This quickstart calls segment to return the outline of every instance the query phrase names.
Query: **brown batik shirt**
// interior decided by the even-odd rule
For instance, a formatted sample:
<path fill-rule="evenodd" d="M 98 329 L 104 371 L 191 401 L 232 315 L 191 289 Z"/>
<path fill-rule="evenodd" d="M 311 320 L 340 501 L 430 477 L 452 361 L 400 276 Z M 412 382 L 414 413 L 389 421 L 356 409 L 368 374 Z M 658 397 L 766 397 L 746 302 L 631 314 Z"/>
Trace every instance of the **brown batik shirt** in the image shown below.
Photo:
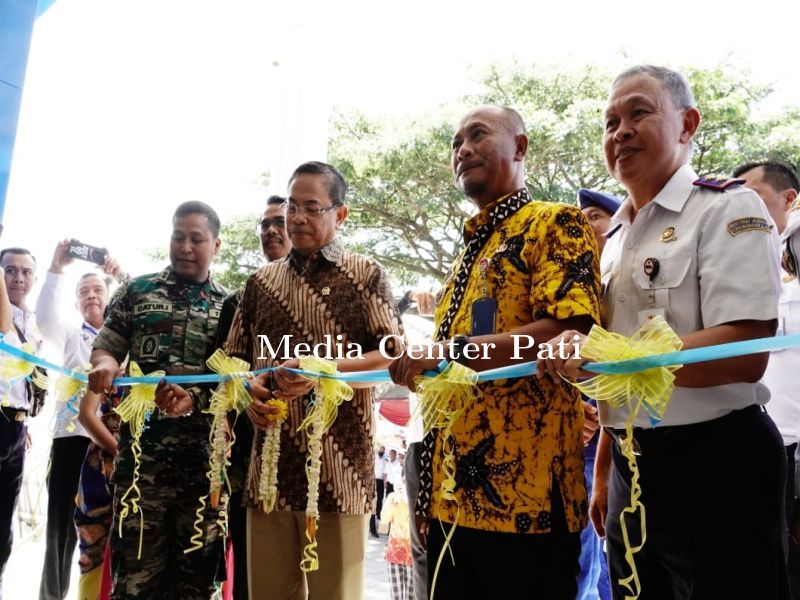
<path fill-rule="evenodd" d="M 313 345 L 330 339 L 335 354 L 337 342 L 346 350 L 352 348 L 347 344 L 358 344 L 363 354 L 378 349 L 383 338 L 386 354 L 394 355 L 402 349 L 402 326 L 386 272 L 375 260 L 347 251 L 335 240 L 306 260 L 292 251 L 286 259 L 267 264 L 254 273 L 248 280 L 226 344 L 226 351 L 249 362 L 253 370 L 272 366 L 274 361 L 262 335 L 266 336 L 281 361 L 287 348 L 292 357 L 298 343 Z M 322 439 L 323 451 L 318 510 L 325 513 L 366 514 L 372 512 L 375 492 L 373 465 L 373 389 L 356 389 L 353 399 L 340 405 L 336 420 Z M 289 401 L 289 414 L 282 427 L 278 479 L 277 509 L 305 511 L 307 502 L 305 464 L 307 453 L 307 436 L 297 431 L 306 413 L 309 397 Z M 246 501 L 252 505 L 257 503 L 264 434 L 257 431 L 245 489 Z"/>

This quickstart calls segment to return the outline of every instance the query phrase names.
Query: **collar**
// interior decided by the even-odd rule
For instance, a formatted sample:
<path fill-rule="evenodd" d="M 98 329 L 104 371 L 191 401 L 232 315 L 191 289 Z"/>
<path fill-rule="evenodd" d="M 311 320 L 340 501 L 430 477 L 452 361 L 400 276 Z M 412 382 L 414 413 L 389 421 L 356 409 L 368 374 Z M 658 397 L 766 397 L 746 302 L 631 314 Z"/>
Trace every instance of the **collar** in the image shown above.
<path fill-rule="evenodd" d="M 526 188 L 521 188 L 513 192 L 504 196 L 484 207 L 475 215 L 471 217 L 464 223 L 463 230 L 463 239 L 466 244 L 480 226 L 489 224 L 495 216 L 500 216 L 502 220 L 514 214 L 518 208 L 511 210 L 506 214 L 502 214 L 503 205 L 509 203 L 511 198 L 521 198 L 528 201 L 530 197 Z"/>
<path fill-rule="evenodd" d="M 341 260 L 345 249 L 336 237 L 332 241 L 307 257 L 300 256 L 293 248 L 290 252 L 286 260 L 298 271 L 302 271 L 303 269 L 324 261 L 333 264 L 338 264 Z"/>
<path fill-rule="evenodd" d="M 32 314 L 29 310 L 20 308 L 14 304 L 10 304 L 11 308 L 12 318 L 16 322 L 24 324 L 32 315 Z"/>
<path fill-rule="evenodd" d="M 668 210 L 675 212 L 680 212 L 694 189 L 693 182 L 697 179 L 697 175 L 689 164 L 685 164 L 678 169 L 654 198 L 651 202 L 658 204 Z"/>
<path fill-rule="evenodd" d="M 99 330 L 94 327 L 90 324 L 88 322 L 84 321 L 82 324 L 82 331 L 87 331 L 91 334 L 95 336 L 97 336 L 99 332 Z"/>
<path fill-rule="evenodd" d="M 680 212 L 696 187 L 692 183 L 697 179 L 696 173 L 688 163 L 678 169 L 653 199 L 639 211 L 644 209 L 651 204 L 657 204 L 666 209 L 675 212 Z M 630 224 L 633 206 L 630 197 L 627 197 L 618 210 L 611 218 L 607 237 L 618 229 L 619 225 Z"/>

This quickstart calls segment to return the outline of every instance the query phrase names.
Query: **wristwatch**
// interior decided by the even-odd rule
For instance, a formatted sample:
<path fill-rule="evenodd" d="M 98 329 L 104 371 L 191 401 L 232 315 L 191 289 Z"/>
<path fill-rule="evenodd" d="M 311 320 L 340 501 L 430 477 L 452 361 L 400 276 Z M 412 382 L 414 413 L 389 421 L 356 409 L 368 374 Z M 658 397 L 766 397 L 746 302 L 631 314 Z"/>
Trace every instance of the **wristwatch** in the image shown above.
<path fill-rule="evenodd" d="M 465 346 L 470 343 L 470 339 L 468 336 L 459 334 L 453 337 L 452 340 L 451 360 L 468 367 L 468 359 L 464 354 Z"/>

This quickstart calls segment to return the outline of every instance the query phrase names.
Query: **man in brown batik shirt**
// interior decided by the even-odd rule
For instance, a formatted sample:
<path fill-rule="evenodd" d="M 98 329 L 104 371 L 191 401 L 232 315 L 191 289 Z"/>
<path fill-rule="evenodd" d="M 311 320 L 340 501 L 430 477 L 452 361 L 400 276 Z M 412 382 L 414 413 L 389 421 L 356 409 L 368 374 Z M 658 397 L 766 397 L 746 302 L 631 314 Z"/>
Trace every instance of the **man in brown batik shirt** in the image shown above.
<path fill-rule="evenodd" d="M 339 371 L 383 369 L 390 361 L 378 350 L 384 338 L 384 354 L 393 355 L 402 351 L 402 327 L 386 273 L 376 261 L 344 250 L 336 236 L 349 211 L 344 202 L 346 185 L 341 175 L 330 165 L 314 162 L 299 166 L 290 179 L 287 210 L 287 231 L 294 247 L 287 258 L 262 266 L 248 281 L 227 342 L 228 353 L 248 361 L 254 371 L 283 361 L 286 353 L 294 357 L 297 344 L 315 345 L 330 339 L 335 355 L 337 343 L 346 351 L 358 343 L 363 358 L 336 358 Z M 320 570 L 306 574 L 300 570 L 305 534 L 307 436 L 297 430 L 306 413 L 312 383 L 280 370 L 274 379 L 284 396 L 297 396 L 289 401 L 289 414 L 282 427 L 276 507 L 267 515 L 257 506 L 263 441 L 269 408 L 264 403 L 271 395 L 264 375 L 250 385 L 254 401 L 249 413 L 258 432 L 247 481 L 250 593 L 252 598 L 307 598 L 347 599 L 362 597 L 365 546 L 368 522 L 374 500 L 372 387 L 356 388 L 353 399 L 340 405 L 336 420 L 322 439 L 323 451 L 319 495 L 320 520 L 317 535 Z M 282 365 L 296 368 L 298 361 L 293 357 Z M 278 356 L 272 356 L 266 341 Z"/>

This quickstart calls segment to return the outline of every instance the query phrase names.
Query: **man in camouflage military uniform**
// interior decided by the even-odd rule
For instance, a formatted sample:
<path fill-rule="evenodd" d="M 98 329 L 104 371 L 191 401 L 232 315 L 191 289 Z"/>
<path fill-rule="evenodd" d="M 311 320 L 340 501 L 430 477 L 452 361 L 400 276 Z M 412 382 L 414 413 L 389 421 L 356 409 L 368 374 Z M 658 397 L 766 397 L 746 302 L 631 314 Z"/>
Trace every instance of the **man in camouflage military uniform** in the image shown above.
<path fill-rule="evenodd" d="M 144 521 L 140 557 L 140 516 L 131 511 L 122 524 L 122 537 L 118 533 L 122 499 L 132 482 L 134 466 L 130 430 L 123 425 L 112 481 L 115 485 L 115 520 L 112 538 L 113 599 L 208 599 L 213 595 L 223 548 L 223 533 L 219 522 L 222 503 L 216 510 L 208 507 L 203 511 L 203 548 L 185 554 L 193 534 L 199 498 L 209 492 L 208 478 L 210 417 L 201 410 L 207 407 L 210 391 L 202 386 L 187 387 L 161 383 L 157 389 L 156 400 L 159 410 L 152 416 L 141 437 L 140 502 Z M 218 215 L 202 202 L 186 202 L 175 211 L 170 248 L 170 265 L 159 273 L 138 277 L 121 286 L 113 299 L 104 327 L 95 341 L 88 387 L 98 394 L 108 390 L 126 356 L 137 362 L 145 374 L 161 369 L 172 375 L 206 372 L 205 361 L 215 349 L 219 312 L 227 292 L 209 277 L 209 267 L 220 246 Z"/>

